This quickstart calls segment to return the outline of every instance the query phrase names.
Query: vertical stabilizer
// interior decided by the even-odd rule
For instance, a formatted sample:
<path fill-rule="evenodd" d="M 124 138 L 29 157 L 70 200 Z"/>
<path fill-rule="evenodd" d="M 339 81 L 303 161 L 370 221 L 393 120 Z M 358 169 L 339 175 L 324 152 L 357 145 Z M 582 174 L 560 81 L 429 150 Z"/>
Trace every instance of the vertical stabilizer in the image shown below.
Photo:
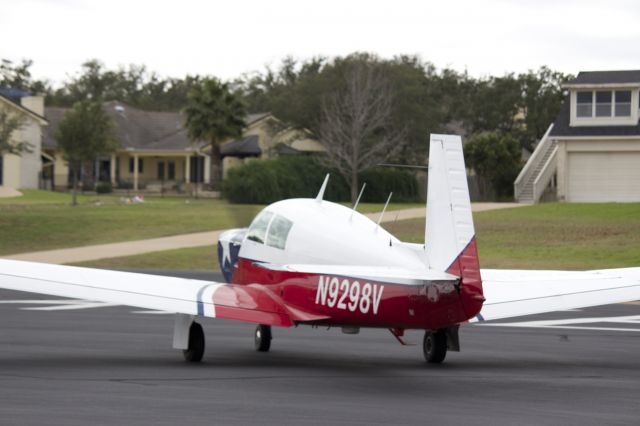
<path fill-rule="evenodd" d="M 461 139 L 460 136 L 432 134 L 430 142 L 427 205 L 427 218 L 425 239 L 429 264 L 432 269 L 446 271 L 475 235 Z"/>
<path fill-rule="evenodd" d="M 440 135 L 432 134 L 430 142 L 427 203 L 426 240 L 426 251 L 429 268 L 450 273 L 461 277 L 462 302 L 468 315 L 473 316 L 479 312 L 483 300 L 479 264 L 476 246 L 475 235 L 461 137 L 454 135 Z"/>

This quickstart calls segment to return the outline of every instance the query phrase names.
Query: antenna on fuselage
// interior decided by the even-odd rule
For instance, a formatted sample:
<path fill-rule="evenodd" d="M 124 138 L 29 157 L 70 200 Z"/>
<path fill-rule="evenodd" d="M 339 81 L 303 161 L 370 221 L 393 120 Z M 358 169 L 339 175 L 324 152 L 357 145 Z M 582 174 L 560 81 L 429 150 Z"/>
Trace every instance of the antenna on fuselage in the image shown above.
<path fill-rule="evenodd" d="M 377 223 L 376 230 L 376 232 L 381 222 L 389 203 L 393 193 L 391 191 L 390 193 L 383 209 L 381 213 Z"/>
<path fill-rule="evenodd" d="M 318 194 L 316 198 L 316 201 L 321 202 L 323 199 L 324 193 L 326 189 L 330 175 L 329 173 L 328 173 L 325 178 L 323 183 Z"/>
<path fill-rule="evenodd" d="M 365 188 L 366 186 L 366 182 L 364 182 L 360 192 L 354 205 L 351 213 L 350 220 L 353 216 L 353 214 L 357 209 L 357 207 L 362 196 Z"/>

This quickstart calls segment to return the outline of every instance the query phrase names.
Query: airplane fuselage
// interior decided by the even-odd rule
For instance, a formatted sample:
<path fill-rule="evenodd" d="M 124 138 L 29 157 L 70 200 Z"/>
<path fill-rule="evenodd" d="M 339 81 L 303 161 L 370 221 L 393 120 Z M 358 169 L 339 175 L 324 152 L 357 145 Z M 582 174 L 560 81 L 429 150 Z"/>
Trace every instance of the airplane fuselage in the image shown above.
<path fill-rule="evenodd" d="M 221 267 L 231 283 L 245 285 L 259 283 L 291 309 L 296 310 L 308 323 L 333 325 L 347 327 L 377 327 L 407 329 L 439 329 L 463 322 L 476 315 L 481 303 L 466 310 L 464 302 L 465 293 L 461 291 L 459 279 L 425 279 L 418 276 L 394 280 L 363 276 L 354 265 L 365 267 L 400 267 L 410 270 L 423 271 L 428 269 L 422 245 L 403 243 L 366 217 L 343 206 L 325 201 L 320 202 L 310 199 L 299 199 L 279 202 L 265 208 L 248 230 L 235 230 L 235 241 L 223 236 L 219 242 L 230 246 L 220 248 Z M 316 265 L 346 265 L 339 273 L 321 273 L 299 272 L 292 268 L 279 269 L 272 266 L 293 264 Z M 286 230 L 284 237 L 275 235 L 274 223 Z"/>

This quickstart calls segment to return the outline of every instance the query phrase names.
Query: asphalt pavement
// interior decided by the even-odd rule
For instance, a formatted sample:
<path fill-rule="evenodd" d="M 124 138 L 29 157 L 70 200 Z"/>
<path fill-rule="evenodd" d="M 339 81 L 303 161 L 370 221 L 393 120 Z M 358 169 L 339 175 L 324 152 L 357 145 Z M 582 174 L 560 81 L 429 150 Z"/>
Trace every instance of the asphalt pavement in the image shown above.
<path fill-rule="evenodd" d="M 443 365 L 428 365 L 423 361 L 421 346 L 400 346 L 387 330 L 363 330 L 359 335 L 344 335 L 337 329 L 311 328 L 275 329 L 271 353 L 258 353 L 253 350 L 252 326 L 229 321 L 202 320 L 208 345 L 202 364 L 185 364 L 179 351 L 171 349 L 173 316 L 120 306 L 94 307 L 52 297 L 4 290 L 0 292 L 0 425 L 108 425 L 291 424 L 414 424 L 563 425 L 640 424 L 640 305 L 624 304 L 521 318 L 516 321 L 594 317 L 603 319 L 566 326 L 575 328 L 503 327 L 472 325 L 461 328 L 462 353 L 449 353 Z M 407 338 L 420 344 L 422 335 L 413 331 Z M 202 279 L 220 279 L 213 274 L 187 275 Z"/>

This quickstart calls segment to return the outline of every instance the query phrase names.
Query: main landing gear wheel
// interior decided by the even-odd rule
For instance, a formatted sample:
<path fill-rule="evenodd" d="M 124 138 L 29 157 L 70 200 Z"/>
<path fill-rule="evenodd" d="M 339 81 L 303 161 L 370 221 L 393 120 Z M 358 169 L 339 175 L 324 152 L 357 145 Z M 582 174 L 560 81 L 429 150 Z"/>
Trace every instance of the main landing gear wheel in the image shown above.
<path fill-rule="evenodd" d="M 444 331 L 440 330 L 441 331 L 426 331 L 423 342 L 423 350 L 425 358 L 428 363 L 441 363 L 445 359 L 447 351 L 447 337 Z"/>
<path fill-rule="evenodd" d="M 203 329 L 201 325 L 193 321 L 189 330 L 189 338 L 188 349 L 183 350 L 183 354 L 186 361 L 191 362 L 199 362 L 202 360 L 205 348 L 205 339 Z"/>
<path fill-rule="evenodd" d="M 271 326 L 265 325 L 258 325 L 255 330 L 254 336 L 255 340 L 255 350 L 261 352 L 265 352 L 269 351 L 272 338 Z"/>

